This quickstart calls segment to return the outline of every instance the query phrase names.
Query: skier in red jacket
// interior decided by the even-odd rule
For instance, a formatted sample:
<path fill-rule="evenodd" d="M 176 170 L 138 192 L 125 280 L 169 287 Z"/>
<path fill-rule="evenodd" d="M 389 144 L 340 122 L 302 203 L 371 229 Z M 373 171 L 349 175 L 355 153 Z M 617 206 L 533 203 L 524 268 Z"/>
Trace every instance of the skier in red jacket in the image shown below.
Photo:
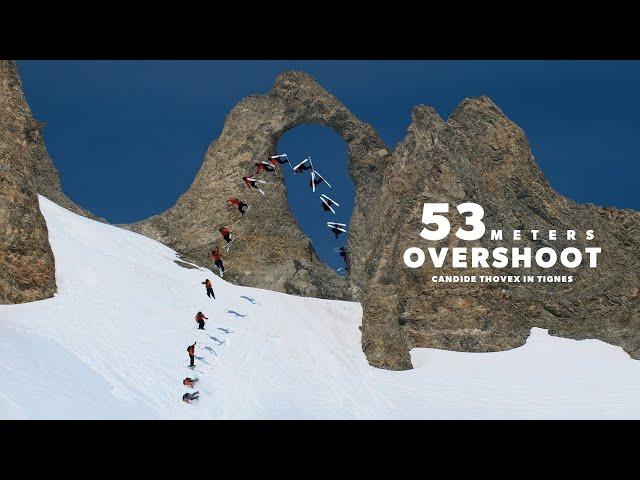
<path fill-rule="evenodd" d="M 219 271 L 221 278 L 222 276 L 223 278 L 225 269 L 224 268 L 221 255 L 218 247 L 215 248 L 208 257 L 213 259 L 215 264 Z"/>
<path fill-rule="evenodd" d="M 195 317 L 195 320 L 198 324 L 200 329 L 204 330 L 205 328 L 205 324 L 204 320 L 208 320 L 208 319 L 202 312 L 198 312 Z"/>
<path fill-rule="evenodd" d="M 223 227 L 219 229 L 219 231 L 224 239 L 227 243 L 227 244 L 231 242 L 232 240 L 229 235 L 235 232 L 231 232 L 227 227 Z"/>
<path fill-rule="evenodd" d="M 184 385 L 190 388 L 194 388 L 196 383 L 198 382 L 198 378 L 197 377 L 195 378 L 186 377 L 183 381 L 183 385 Z"/>
<path fill-rule="evenodd" d="M 282 165 L 290 162 L 289 161 L 288 158 L 286 154 L 281 154 L 279 155 L 270 155 L 268 161 L 273 165 Z"/>
<path fill-rule="evenodd" d="M 251 177 L 245 177 L 247 176 L 243 177 L 242 178 L 244 183 L 243 188 L 248 187 L 257 189 L 263 196 L 266 193 L 257 186 L 258 183 L 265 184 L 267 183 L 264 181 L 255 179 Z"/>
<path fill-rule="evenodd" d="M 240 200 L 234 197 L 227 199 L 227 205 L 228 207 L 237 206 L 238 209 L 242 216 L 244 216 L 244 215 L 248 209 L 248 204 L 247 204 Z"/>
<path fill-rule="evenodd" d="M 204 285 L 205 285 L 207 297 L 211 298 L 215 299 L 215 295 L 213 290 L 211 281 L 209 279 L 205 279 L 205 281 L 201 283 Z"/>
<path fill-rule="evenodd" d="M 187 351 L 190 358 L 190 363 L 189 367 L 194 369 L 195 365 L 195 362 L 194 364 L 195 358 L 195 347 L 196 343 L 195 341 L 193 345 L 188 346 Z"/>
<path fill-rule="evenodd" d="M 261 161 L 254 164 L 257 168 L 256 171 L 256 175 L 262 171 L 269 172 L 275 172 L 275 168 L 265 161 Z"/>

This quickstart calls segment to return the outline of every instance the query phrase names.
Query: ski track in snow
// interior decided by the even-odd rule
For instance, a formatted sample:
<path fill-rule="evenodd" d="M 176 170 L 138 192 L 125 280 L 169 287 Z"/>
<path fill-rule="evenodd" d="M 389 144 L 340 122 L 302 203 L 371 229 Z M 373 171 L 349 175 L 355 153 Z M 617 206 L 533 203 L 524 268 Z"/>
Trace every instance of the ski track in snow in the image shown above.
<path fill-rule="evenodd" d="M 93 419 L 181 419 L 214 418 L 231 419 L 508 418 L 640 418 L 640 362 L 632 360 L 622 349 L 596 340 L 576 341 L 549 336 L 545 330 L 534 328 L 525 346 L 510 351 L 491 353 L 466 353 L 417 348 L 411 352 L 415 370 L 395 373 L 370 367 L 361 351 L 359 327 L 363 310 L 357 303 L 304 298 L 228 284 L 206 269 L 184 269 L 175 263 L 179 256 L 166 246 L 135 233 L 86 219 L 39 197 L 56 260 L 58 292 L 54 298 L 23 305 L 0 305 L 0 418 Z M 200 402 L 189 405 L 181 402 L 183 377 L 199 376 Z M 197 340 L 195 372 L 189 369 L 186 347 Z M 193 317 L 200 310 L 208 317 L 205 331 L 199 331 Z M 210 277 L 217 299 L 208 299 L 201 281 Z"/>

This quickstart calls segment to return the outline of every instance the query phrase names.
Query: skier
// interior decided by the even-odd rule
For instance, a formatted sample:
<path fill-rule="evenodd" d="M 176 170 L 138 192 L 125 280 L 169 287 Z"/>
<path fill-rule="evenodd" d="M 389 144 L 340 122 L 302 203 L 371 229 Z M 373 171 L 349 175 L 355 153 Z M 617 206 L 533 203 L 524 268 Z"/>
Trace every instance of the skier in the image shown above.
<path fill-rule="evenodd" d="M 192 401 L 199 400 L 199 392 L 197 391 L 193 393 L 185 393 L 182 398 L 183 402 L 187 403 L 191 403 Z"/>
<path fill-rule="evenodd" d="M 311 187 L 313 191 L 315 191 L 315 187 L 319 185 L 323 180 L 323 178 L 318 176 L 319 177 L 312 176 L 312 178 L 310 181 L 310 187 Z"/>
<path fill-rule="evenodd" d="M 190 359 L 190 363 L 189 367 L 194 369 L 195 365 L 195 348 L 196 342 L 193 343 L 195 344 L 190 345 L 187 349 Z"/>
<path fill-rule="evenodd" d="M 326 195 L 325 194 L 321 194 L 320 199 L 321 197 L 321 205 L 324 211 L 327 212 L 331 211 L 331 212 L 335 214 L 336 213 L 334 209 L 332 208 L 335 204 L 335 206 L 339 206 L 339 204 Z"/>
<path fill-rule="evenodd" d="M 221 256 L 219 249 L 219 247 L 216 247 L 216 249 L 212 251 L 209 257 L 214 259 L 214 263 L 218 269 L 221 277 L 223 277 L 225 269 L 224 268 Z"/>
<path fill-rule="evenodd" d="M 290 162 L 289 161 L 288 158 L 286 154 L 282 154 L 280 155 L 270 155 L 268 161 L 273 165 L 277 165 L 275 164 L 282 165 Z"/>
<path fill-rule="evenodd" d="M 227 227 L 223 227 L 219 229 L 219 231 L 226 242 L 227 244 L 231 243 L 232 240 L 229 235 L 233 233 L 235 236 L 235 233 L 230 231 Z"/>
<path fill-rule="evenodd" d="M 341 233 L 345 233 L 347 231 L 343 228 L 347 225 L 343 224 L 334 222 L 327 222 L 327 227 L 331 229 L 331 230 L 335 235 L 336 239 L 338 238 Z"/>
<path fill-rule="evenodd" d="M 321 174 L 319 174 L 316 170 L 312 170 L 311 175 L 310 186 L 315 193 L 315 187 L 317 186 L 324 181 L 327 185 L 327 186 L 331 188 L 331 186 Z"/>
<path fill-rule="evenodd" d="M 207 297 L 211 298 L 215 299 L 215 295 L 213 290 L 211 281 L 209 279 L 205 279 L 205 281 L 201 283 L 204 285 L 205 285 Z"/>
<path fill-rule="evenodd" d="M 345 267 L 344 268 L 347 273 L 349 270 L 349 258 L 347 249 L 344 246 L 339 248 L 339 254 L 343 259 L 345 263 Z"/>
<path fill-rule="evenodd" d="M 194 388 L 195 384 L 198 382 L 198 378 L 197 377 L 195 378 L 186 377 L 183 381 L 183 385 L 184 385 L 190 388 Z"/>
<path fill-rule="evenodd" d="M 274 172 L 276 171 L 274 167 L 267 162 L 263 161 L 253 164 L 257 167 L 255 175 L 262 171 L 269 172 Z"/>
<path fill-rule="evenodd" d="M 204 316 L 204 315 L 202 312 L 198 312 L 195 317 L 195 321 L 198 323 L 199 327 L 198 329 L 204 330 L 205 328 L 205 324 L 204 320 L 208 320 L 208 318 Z"/>
<path fill-rule="evenodd" d="M 294 173 L 298 174 L 308 170 L 312 170 L 313 168 L 311 164 L 310 163 L 308 158 L 307 158 L 293 168 Z"/>
<path fill-rule="evenodd" d="M 332 232 L 334 233 L 336 239 L 338 239 L 340 234 L 344 232 L 344 230 L 342 230 L 335 226 L 331 227 L 330 227 Z"/>
<path fill-rule="evenodd" d="M 246 177 L 242 177 L 244 183 L 243 188 L 248 187 L 257 189 L 262 195 L 265 195 L 265 192 L 258 187 L 257 184 L 258 183 L 266 184 L 266 182 L 261 180 L 257 180 L 253 178 L 244 176 Z"/>
<path fill-rule="evenodd" d="M 247 204 L 240 200 L 234 197 L 227 199 L 227 206 L 230 207 L 235 205 L 238 209 L 242 216 L 244 216 L 244 215 L 248 209 L 248 204 Z"/>

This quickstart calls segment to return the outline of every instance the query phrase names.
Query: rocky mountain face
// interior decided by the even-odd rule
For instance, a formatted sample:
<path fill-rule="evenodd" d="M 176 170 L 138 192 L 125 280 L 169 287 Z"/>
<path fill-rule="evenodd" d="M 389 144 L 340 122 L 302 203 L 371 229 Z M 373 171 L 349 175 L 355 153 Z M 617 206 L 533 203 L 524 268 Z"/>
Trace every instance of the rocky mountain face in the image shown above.
<path fill-rule="evenodd" d="M 524 344 L 531 326 L 548 328 L 551 334 L 576 339 L 595 338 L 623 347 L 633 358 L 640 358 L 640 216 L 639 212 L 577 204 L 560 195 L 550 187 L 536 164 L 523 131 L 513 123 L 487 97 L 466 99 L 445 123 L 431 107 L 415 107 L 407 136 L 395 149 L 393 163 L 383 174 L 384 184 L 380 198 L 366 199 L 375 203 L 374 214 L 365 218 L 363 230 L 376 233 L 367 239 L 352 237 L 352 288 L 360 292 L 363 309 L 363 347 L 372 365 L 395 369 L 410 368 L 409 350 L 416 346 L 475 352 L 510 349 Z M 602 248 L 597 269 L 583 267 L 568 269 L 559 265 L 546 270 L 535 266 L 525 272 L 521 269 L 453 269 L 449 259 L 442 269 L 435 269 L 429 260 L 421 268 L 411 269 L 404 265 L 402 258 L 407 247 L 437 247 L 530 247 L 534 250 L 547 245 L 558 252 L 567 247 L 597 246 Z M 454 210 L 459 203 L 473 202 L 484 206 L 487 234 L 479 241 L 465 242 L 452 235 L 437 243 L 420 239 L 422 207 L 425 202 L 450 204 L 449 218 L 453 232 L 465 222 Z M 523 275 L 573 275 L 573 283 L 433 283 L 432 275 Z M 505 241 L 490 241 L 488 229 L 504 229 Z M 514 229 L 523 229 L 523 240 L 515 241 L 509 237 Z M 532 229 L 540 230 L 541 238 L 534 242 L 525 232 Z M 577 230 L 576 241 L 566 241 L 566 230 Z M 555 241 L 546 239 L 547 231 L 556 229 L 558 237 Z M 596 237 L 590 241 L 585 240 L 584 232 L 593 229 Z M 367 247 L 356 248 L 355 241 L 364 241 Z M 378 256 L 367 255 L 366 251 L 378 251 Z"/>
<path fill-rule="evenodd" d="M 287 72 L 278 77 L 270 93 L 245 98 L 228 115 L 221 135 L 210 147 L 194 183 L 170 211 L 127 227 L 162 241 L 196 262 L 203 263 L 220 226 L 230 226 L 239 236 L 225 260 L 230 280 L 242 284 L 307 296 L 359 300 L 363 307 L 363 348 L 372 366 L 393 369 L 411 369 L 410 348 L 427 347 L 478 352 L 511 349 L 524 343 L 532 326 L 548 328 L 552 334 L 578 339 L 596 338 L 621 346 L 635 358 L 640 357 L 639 237 L 640 213 L 576 204 L 551 189 L 535 162 L 524 133 L 487 98 L 466 99 L 446 122 L 430 107 L 416 106 L 406 138 L 391 153 L 371 127 L 357 119 L 346 107 L 303 72 Z M 310 242 L 301 232 L 289 210 L 282 177 L 263 172 L 258 177 L 267 181 L 265 198 L 254 190 L 243 190 L 241 177 L 255 171 L 254 163 L 277 152 L 277 141 L 286 131 L 306 122 L 332 127 L 348 144 L 349 170 L 357 190 L 349 241 L 351 270 L 345 282 L 318 260 Z M 505 269 L 453 269 L 449 260 L 441 270 L 426 266 L 412 270 L 403 264 L 403 254 L 407 247 L 531 247 L 534 251 L 545 245 L 555 248 L 595 246 L 602 247 L 598 269 L 530 268 L 528 275 L 573 275 L 573 283 L 433 283 L 433 274 L 523 274 Z M 484 206 L 487 229 L 503 229 L 507 237 L 501 244 L 490 240 L 488 234 L 478 241 L 465 243 L 452 235 L 439 243 L 420 240 L 422 206 L 425 202 L 457 204 L 471 202 Z M 558 230 L 558 241 L 525 237 L 517 243 L 508 239 L 514 229 Z M 225 207 L 227 197 L 239 197 L 251 204 L 251 211 L 240 221 L 238 211 Z M 566 241 L 565 230 L 577 230 L 577 241 Z M 463 217 L 448 214 L 454 232 Z M 583 234 L 594 229 L 596 238 L 589 243 Z"/>
<path fill-rule="evenodd" d="M 18 73 L 14 62 L 0 60 L 0 303 L 19 303 L 51 297 L 56 291 L 54 258 L 49 244 L 47 226 L 39 208 L 34 168 L 36 160 L 34 144 L 38 143 L 40 124 L 34 120 L 24 98 Z"/>
<path fill-rule="evenodd" d="M 227 116 L 221 135 L 209 147 L 202 166 L 189 190 L 181 196 L 174 207 L 159 215 L 125 227 L 161 241 L 182 253 L 186 259 L 209 265 L 212 238 L 223 244 L 218 228 L 226 225 L 237 235 L 228 254 L 221 248 L 226 269 L 225 278 L 240 284 L 300 295 L 339 299 L 350 298 L 346 282 L 319 260 L 310 241 L 301 231 L 289 208 L 282 174 L 263 172 L 254 176 L 256 168 L 254 164 L 276 153 L 278 139 L 288 130 L 304 123 L 320 124 L 332 127 L 347 143 L 350 157 L 349 165 L 354 179 L 363 179 L 360 190 L 369 192 L 371 188 L 365 186 L 365 175 L 382 167 L 389 153 L 371 127 L 360 121 L 342 104 L 305 73 L 287 72 L 278 77 L 272 90 L 266 94 L 247 97 L 238 103 Z M 242 177 L 247 175 L 267 181 L 261 188 L 267 193 L 265 197 L 254 189 L 244 188 Z M 227 207 L 226 202 L 229 197 L 237 197 L 251 206 L 243 219 L 237 209 Z"/>
<path fill-rule="evenodd" d="M 221 251 L 227 270 L 225 278 L 236 283 L 306 296 L 361 301 L 363 308 L 363 349 L 371 365 L 391 369 L 411 369 L 410 349 L 418 346 L 476 352 L 503 350 L 523 345 L 532 326 L 547 328 L 553 334 L 576 339 L 596 338 L 622 347 L 635 358 L 640 358 L 640 213 L 578 204 L 558 194 L 548 184 L 534 160 L 524 133 L 486 97 L 466 99 L 445 122 L 431 107 L 416 106 L 406 137 L 391 151 L 385 146 L 371 126 L 362 122 L 311 77 L 301 72 L 286 72 L 278 77 L 270 93 L 243 98 L 227 116 L 221 135 L 209 146 L 202 166 L 189 190 L 166 212 L 125 227 L 165 243 L 193 262 L 210 266 L 211 239 L 221 239 L 218 229 L 226 225 L 237 235 L 229 252 Z M 348 143 L 350 173 L 356 188 L 354 211 L 349 225 L 350 273 L 343 279 L 321 262 L 289 210 L 283 176 L 262 172 L 256 177 L 267 181 L 264 198 L 257 190 L 243 188 L 242 177 L 256 172 L 254 164 L 277 152 L 278 139 L 288 130 L 306 122 L 331 127 Z M 62 194 L 57 173 L 45 151 L 38 123 L 34 122 L 22 96 L 14 64 L 3 62 L 1 69 L 3 104 L 0 122 L 2 147 L 2 199 L 0 223 L 7 231 L 0 240 L 1 248 L 12 252 L 12 242 L 22 248 L 22 263 L 0 259 L 3 292 L 14 287 L 21 277 L 52 290 L 53 259 L 46 240 L 46 226 L 38 213 L 35 189 L 57 203 L 90 217 Z M 552 247 L 558 251 L 566 247 L 601 246 L 598 269 L 553 267 L 545 270 L 533 266 L 526 275 L 573 275 L 573 283 L 433 283 L 432 275 L 460 275 L 523 274 L 522 270 L 488 268 L 479 270 L 452 268 L 449 258 L 442 269 L 436 269 L 428 262 L 414 270 L 404 265 L 403 254 L 408 247 L 457 247 Z M 484 206 L 486 229 L 504 229 L 505 241 L 491 241 L 488 234 L 477 241 L 463 242 L 452 235 L 436 243 L 420 239 L 422 207 L 425 203 L 449 203 L 452 231 L 461 225 L 463 218 L 453 213 L 459 203 L 474 202 Z M 252 206 L 243 219 L 236 209 L 225 206 L 228 197 L 238 197 Z M 514 229 L 524 230 L 522 241 L 508 239 Z M 558 240 L 547 240 L 543 234 L 552 229 L 558 230 Z M 542 237 L 534 242 L 526 232 L 532 229 L 540 230 Z M 576 242 L 564 239 L 566 230 L 577 230 Z M 585 240 L 584 231 L 594 230 L 595 240 Z M 46 253 L 29 261 L 31 254 L 39 250 Z M 51 281 L 36 277 L 48 271 Z M 12 296 L 8 301 L 22 301 L 29 298 Z"/>

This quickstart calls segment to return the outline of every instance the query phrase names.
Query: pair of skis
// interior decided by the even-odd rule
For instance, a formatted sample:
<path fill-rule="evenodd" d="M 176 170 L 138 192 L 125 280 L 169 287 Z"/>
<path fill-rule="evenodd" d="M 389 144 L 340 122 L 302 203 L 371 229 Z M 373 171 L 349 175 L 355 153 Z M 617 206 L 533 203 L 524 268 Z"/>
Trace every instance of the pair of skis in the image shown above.
<path fill-rule="evenodd" d="M 320 181 L 324 181 L 330 189 L 332 188 L 330 184 L 319 172 L 315 170 L 311 158 L 311 156 L 307 156 L 303 161 L 296 165 L 293 169 L 295 171 L 300 167 L 308 162 L 311 169 L 311 184 L 313 192 L 315 193 L 316 181 L 316 177 L 320 178 Z"/>
<path fill-rule="evenodd" d="M 332 222 L 327 222 L 327 227 L 331 229 L 335 229 L 345 233 L 348 231 L 344 228 L 346 228 L 346 224 L 342 223 Z"/>
<path fill-rule="evenodd" d="M 259 163 L 262 165 L 263 165 L 263 169 L 267 172 L 272 172 L 278 175 L 277 170 L 273 164 L 264 160 Z"/>
<path fill-rule="evenodd" d="M 271 159 L 277 159 L 284 158 L 293 170 L 293 167 L 291 163 L 288 158 L 287 154 L 280 154 L 278 155 L 273 155 L 268 158 Z M 279 160 L 278 159 L 278 163 L 281 164 Z"/>
<path fill-rule="evenodd" d="M 247 181 L 250 182 L 255 182 L 261 184 L 266 184 L 267 182 L 263 180 L 256 179 L 252 177 L 247 177 Z M 256 185 L 255 187 L 251 187 L 256 189 L 263 195 L 265 195 L 265 192 Z"/>
<path fill-rule="evenodd" d="M 340 206 L 338 203 L 326 195 L 321 193 L 320 198 L 324 205 L 334 214 L 336 214 L 335 210 L 332 207 L 332 205 Z"/>

